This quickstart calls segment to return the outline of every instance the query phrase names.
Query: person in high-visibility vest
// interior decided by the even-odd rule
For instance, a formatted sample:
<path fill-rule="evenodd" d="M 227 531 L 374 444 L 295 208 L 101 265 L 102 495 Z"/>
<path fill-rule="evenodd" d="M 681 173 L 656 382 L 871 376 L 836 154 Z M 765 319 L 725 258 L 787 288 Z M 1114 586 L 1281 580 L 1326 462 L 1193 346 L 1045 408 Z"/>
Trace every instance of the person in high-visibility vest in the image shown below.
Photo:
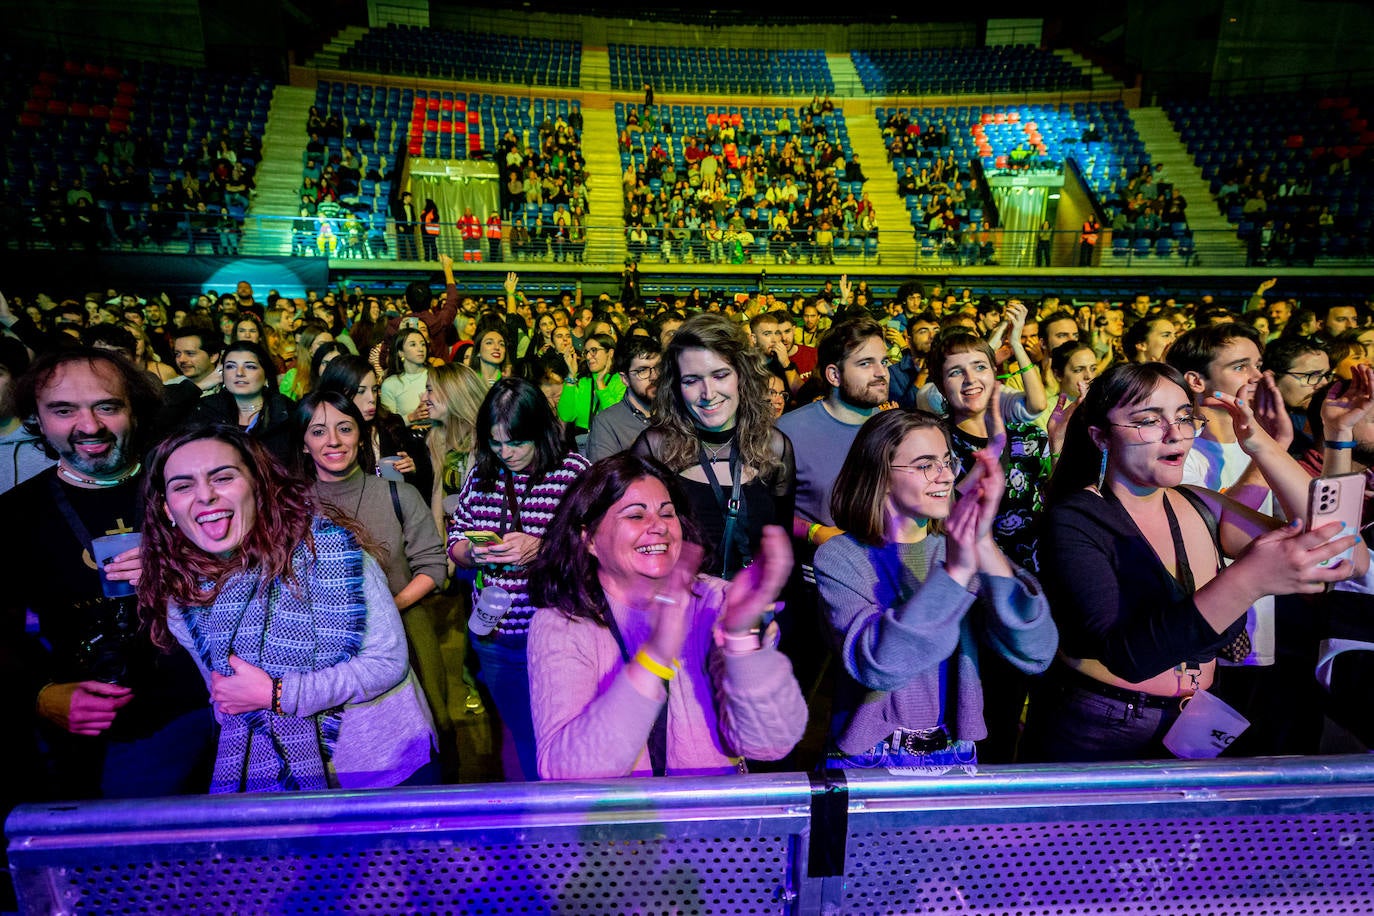
<path fill-rule="evenodd" d="M 463 261 L 482 261 L 480 246 L 483 233 L 482 225 L 469 206 L 457 222 L 457 227 L 460 231 L 463 242 Z"/>
<path fill-rule="evenodd" d="M 485 229 L 488 245 L 488 257 L 491 262 L 503 262 L 502 245 L 502 221 L 499 213 L 493 211 L 487 219 Z"/>
<path fill-rule="evenodd" d="M 1100 226 L 1095 216 L 1090 216 L 1083 224 L 1080 240 L 1079 266 L 1092 266 L 1094 253 L 1099 238 Z"/>
<path fill-rule="evenodd" d="M 421 215 L 421 219 L 423 234 L 424 259 L 428 261 L 438 261 L 438 241 L 442 229 L 437 204 L 431 199 L 427 199 Z"/>

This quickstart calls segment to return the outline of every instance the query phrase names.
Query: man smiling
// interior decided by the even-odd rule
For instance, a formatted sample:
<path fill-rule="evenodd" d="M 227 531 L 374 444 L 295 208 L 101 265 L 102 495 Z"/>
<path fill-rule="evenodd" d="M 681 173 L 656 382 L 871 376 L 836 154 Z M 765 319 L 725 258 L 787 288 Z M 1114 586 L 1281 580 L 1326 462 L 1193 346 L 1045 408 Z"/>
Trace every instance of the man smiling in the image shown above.
<path fill-rule="evenodd" d="M 26 717 L 20 746 L 36 750 L 32 760 L 21 751 L 11 763 L 25 769 L 32 763 L 35 779 L 22 789 L 28 797 L 139 797 L 205 790 L 203 772 L 212 726 L 204 685 L 184 650 L 161 656 L 138 626 L 135 597 L 107 597 L 92 552 L 92 537 L 137 530 L 141 523 L 140 464 L 144 435 L 158 406 L 159 392 L 143 372 L 110 352 L 85 348 L 46 354 L 21 379 L 16 394 L 16 409 L 58 464 L 0 497 L 0 514 L 25 523 L 7 526 L 0 535 L 0 573 L 7 585 L 4 608 L 22 620 L 26 608 L 36 626 L 28 632 L 4 636 L 0 649 L 9 672 L 9 709 Z M 136 581 L 140 567 L 136 550 L 122 553 L 102 569 L 111 583 Z"/>

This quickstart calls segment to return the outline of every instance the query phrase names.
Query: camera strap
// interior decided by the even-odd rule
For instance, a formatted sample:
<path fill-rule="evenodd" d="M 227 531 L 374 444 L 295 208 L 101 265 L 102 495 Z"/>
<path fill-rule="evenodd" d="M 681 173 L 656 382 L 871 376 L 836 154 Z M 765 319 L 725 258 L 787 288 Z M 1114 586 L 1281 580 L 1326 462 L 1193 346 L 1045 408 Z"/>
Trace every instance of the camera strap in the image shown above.
<path fill-rule="evenodd" d="M 93 538 L 84 522 L 76 511 L 65 491 L 65 488 L 55 475 L 48 478 L 49 488 L 56 507 L 71 531 L 81 544 L 87 555 L 93 557 Z M 134 515 L 134 523 L 141 525 L 143 510 L 143 500 L 141 488 L 136 488 Z"/>

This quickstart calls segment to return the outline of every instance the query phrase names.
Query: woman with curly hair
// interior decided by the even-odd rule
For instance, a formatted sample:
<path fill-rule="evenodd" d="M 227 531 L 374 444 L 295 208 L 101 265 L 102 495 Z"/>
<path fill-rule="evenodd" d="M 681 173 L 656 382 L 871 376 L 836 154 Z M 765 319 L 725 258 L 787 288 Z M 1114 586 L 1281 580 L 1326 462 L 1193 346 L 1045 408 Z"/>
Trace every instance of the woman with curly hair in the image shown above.
<path fill-rule="evenodd" d="M 633 453 L 657 458 L 681 477 L 693 515 L 703 530 L 706 546 L 713 555 L 706 568 L 713 574 L 729 580 L 758 552 L 765 525 L 791 525 L 795 499 L 796 471 L 792 444 L 785 434 L 774 428 L 767 397 L 766 370 L 739 326 L 720 315 L 708 313 L 692 317 L 677 330 L 665 353 L 652 424 L 632 446 Z"/>
<path fill-rule="evenodd" d="M 434 782 L 435 727 L 409 664 L 404 631 L 382 567 L 362 547 L 353 529 L 316 513 L 305 483 L 291 476 L 262 445 L 235 428 L 219 425 L 182 432 L 164 441 L 152 456 L 145 485 L 144 567 L 138 597 L 154 640 L 165 646 L 172 637 L 186 648 L 202 670 L 221 731 L 210 792 L 271 791 L 372 788 Z"/>
<path fill-rule="evenodd" d="M 680 478 L 654 460 L 622 452 L 594 464 L 560 503 L 531 572 L 534 600 L 540 607 L 532 621 L 529 650 L 531 699 L 541 777 L 558 779 L 738 773 L 742 757 L 767 760 L 783 758 L 799 740 L 806 723 L 806 705 L 788 660 L 776 648 L 778 627 L 766 621 L 791 568 L 791 546 L 783 528 L 769 527 L 757 562 L 727 588 L 722 580 L 699 574 L 703 554 L 698 530 L 689 517 Z"/>

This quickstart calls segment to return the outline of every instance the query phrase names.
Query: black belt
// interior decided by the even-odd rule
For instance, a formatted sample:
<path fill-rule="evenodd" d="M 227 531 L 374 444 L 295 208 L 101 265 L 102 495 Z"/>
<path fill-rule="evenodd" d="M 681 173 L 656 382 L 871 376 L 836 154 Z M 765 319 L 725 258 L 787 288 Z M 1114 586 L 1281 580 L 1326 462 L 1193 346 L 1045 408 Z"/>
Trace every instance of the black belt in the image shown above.
<path fill-rule="evenodd" d="M 1177 706 L 1180 698 L 1173 696 L 1159 696 L 1106 684 L 1057 661 L 1054 666 L 1055 676 L 1066 685 L 1107 698 L 1143 707 L 1163 709 Z"/>

